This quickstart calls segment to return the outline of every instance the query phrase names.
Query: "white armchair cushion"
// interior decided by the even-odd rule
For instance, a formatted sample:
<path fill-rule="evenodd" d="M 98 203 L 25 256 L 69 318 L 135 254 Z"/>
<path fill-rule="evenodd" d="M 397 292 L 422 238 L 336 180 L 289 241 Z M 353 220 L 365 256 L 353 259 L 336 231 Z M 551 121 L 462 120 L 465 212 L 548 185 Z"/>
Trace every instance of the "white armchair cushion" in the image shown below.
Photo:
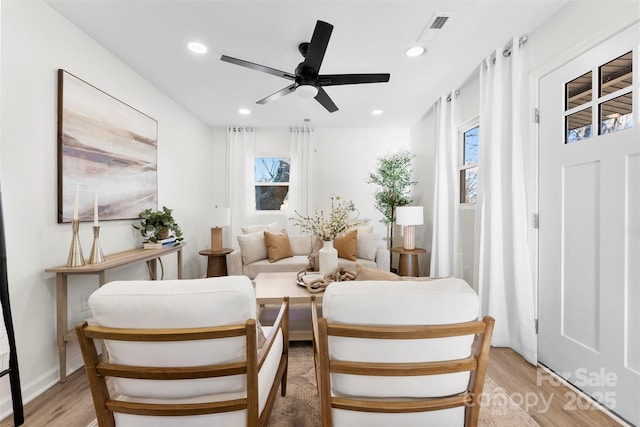
<path fill-rule="evenodd" d="M 455 323 L 477 320 L 479 311 L 479 301 L 477 295 L 463 279 L 447 278 L 428 282 L 396 281 L 341 282 L 331 284 L 324 293 L 322 306 L 323 316 L 330 322 L 375 325 L 422 325 Z M 330 337 L 329 347 L 330 359 L 375 362 L 412 362 L 464 358 L 470 355 L 473 336 L 417 340 L 377 340 Z M 366 377 L 332 374 L 332 394 L 369 397 L 387 397 L 391 396 L 428 397 L 454 394 L 466 390 L 469 379 L 469 372 L 451 374 L 411 377 Z"/>
<path fill-rule="evenodd" d="M 101 326 L 121 328 L 182 328 L 216 326 L 245 323 L 248 318 L 256 319 L 256 308 L 255 291 L 249 279 L 243 276 L 186 280 L 148 281 L 125 281 L 111 282 L 95 291 L 89 299 L 89 306 L 96 323 Z M 109 357 L 115 362 L 131 365 L 164 366 L 189 366 L 245 360 L 245 337 L 206 341 L 189 341 L 178 345 L 170 343 L 139 343 L 110 341 L 106 342 Z M 177 399 L 233 392 L 243 393 L 247 384 L 243 375 L 228 377 L 192 380 L 154 381 L 116 379 L 115 383 L 119 393 L 132 398 L 143 397 L 153 399 Z"/>

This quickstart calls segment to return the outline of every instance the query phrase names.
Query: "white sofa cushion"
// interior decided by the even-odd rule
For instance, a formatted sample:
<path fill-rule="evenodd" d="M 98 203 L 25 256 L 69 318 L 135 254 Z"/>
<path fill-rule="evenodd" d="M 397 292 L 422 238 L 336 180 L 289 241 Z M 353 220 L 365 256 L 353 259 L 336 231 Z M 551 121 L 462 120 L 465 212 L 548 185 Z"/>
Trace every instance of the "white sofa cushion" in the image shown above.
<path fill-rule="evenodd" d="M 302 255 L 307 256 L 312 252 L 312 235 L 291 235 L 289 236 L 291 248 L 294 256 L 298 255 Z"/>
<path fill-rule="evenodd" d="M 237 235 L 238 243 L 241 251 L 243 264 L 249 264 L 261 260 L 268 259 L 268 252 L 263 231 L 257 231 L 257 232 L 246 234 L 241 234 Z"/>
<path fill-rule="evenodd" d="M 94 292 L 89 299 L 89 306 L 96 323 L 101 326 L 121 328 L 181 328 L 215 326 L 243 323 L 250 318 L 256 319 L 256 308 L 255 291 L 250 280 L 243 276 L 187 280 L 145 281 L 122 281 L 110 282 Z M 224 339 L 185 342 L 178 346 L 171 343 L 139 343 L 107 341 L 106 345 L 110 357 L 114 362 L 131 365 L 176 366 L 202 365 L 244 360 L 246 352 L 244 336 Z M 243 375 L 220 378 L 168 381 L 153 381 L 118 379 L 114 381 L 118 392 L 133 399 L 142 397 L 154 399 L 173 399 L 201 397 L 218 393 L 244 393 L 246 383 Z"/>
<path fill-rule="evenodd" d="M 241 227 L 242 233 L 245 234 L 249 234 L 257 232 L 268 231 L 273 232 L 277 232 L 281 229 L 275 221 L 274 223 L 266 224 L 253 225 Z"/>
<path fill-rule="evenodd" d="M 324 293 L 322 306 L 323 316 L 330 322 L 377 325 L 428 325 L 464 322 L 478 319 L 479 301 L 477 295 L 463 279 L 447 278 L 427 282 L 397 281 L 340 282 L 329 285 Z M 473 336 L 417 340 L 377 340 L 330 337 L 329 349 L 331 359 L 376 362 L 413 362 L 463 358 L 470 355 Z M 452 374 L 411 377 L 366 377 L 332 374 L 332 386 L 334 394 L 368 397 L 429 397 L 453 394 L 466 390 L 469 378 L 469 372 Z"/>
<path fill-rule="evenodd" d="M 358 229 L 357 238 L 357 245 L 356 249 L 357 253 L 357 258 L 364 259 L 372 261 L 376 260 L 377 245 L 376 242 L 379 238 L 379 236 L 375 235 L 371 232 L 365 228 L 363 229 Z"/>

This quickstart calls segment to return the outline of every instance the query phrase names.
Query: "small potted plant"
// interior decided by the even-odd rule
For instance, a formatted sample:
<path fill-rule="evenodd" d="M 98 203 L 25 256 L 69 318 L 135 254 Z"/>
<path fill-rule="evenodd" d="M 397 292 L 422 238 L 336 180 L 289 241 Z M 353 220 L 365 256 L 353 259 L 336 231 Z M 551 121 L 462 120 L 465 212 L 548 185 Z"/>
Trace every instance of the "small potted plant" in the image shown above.
<path fill-rule="evenodd" d="M 140 234 L 150 242 L 154 243 L 173 236 L 177 242 L 183 240 L 182 232 L 172 215 L 172 210 L 163 205 L 162 210 L 154 211 L 149 208 L 139 213 L 140 225 L 132 225 L 135 229 L 139 230 Z"/>

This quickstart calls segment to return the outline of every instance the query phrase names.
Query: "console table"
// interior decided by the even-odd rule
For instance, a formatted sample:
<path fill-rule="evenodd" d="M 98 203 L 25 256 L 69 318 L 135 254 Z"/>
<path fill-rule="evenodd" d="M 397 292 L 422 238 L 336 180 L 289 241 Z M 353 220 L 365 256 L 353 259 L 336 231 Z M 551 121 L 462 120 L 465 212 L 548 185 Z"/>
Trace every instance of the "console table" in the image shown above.
<path fill-rule="evenodd" d="M 177 273 L 178 279 L 182 279 L 182 250 L 186 243 L 175 246 L 158 249 L 147 249 L 139 248 L 105 256 L 104 262 L 97 264 L 86 264 L 78 267 L 58 266 L 45 269 L 45 273 L 56 273 L 56 294 L 57 342 L 59 350 L 60 382 L 66 382 L 66 343 L 75 337 L 75 331 L 68 329 L 67 294 L 67 279 L 69 275 L 97 275 L 99 287 L 106 283 L 106 271 L 138 262 L 147 261 L 151 276 L 154 281 L 157 277 L 157 260 L 161 257 L 173 253 L 177 253 Z"/>

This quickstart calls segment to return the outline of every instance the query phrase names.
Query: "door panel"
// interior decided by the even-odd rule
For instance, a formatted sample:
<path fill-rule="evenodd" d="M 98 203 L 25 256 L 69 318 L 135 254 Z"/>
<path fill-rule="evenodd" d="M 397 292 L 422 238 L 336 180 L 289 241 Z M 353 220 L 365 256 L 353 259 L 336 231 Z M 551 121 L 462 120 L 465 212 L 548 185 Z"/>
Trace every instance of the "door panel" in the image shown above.
<path fill-rule="evenodd" d="M 600 310 L 599 306 L 600 284 L 598 271 L 599 263 L 599 218 L 600 196 L 599 192 L 600 172 L 600 162 L 590 162 L 576 165 L 570 165 L 563 168 L 562 190 L 562 223 L 561 264 L 563 268 L 561 286 L 562 291 L 561 320 L 563 336 L 576 342 L 593 351 L 599 351 L 599 336 Z"/>
<path fill-rule="evenodd" d="M 636 24 L 540 79 L 539 204 L 539 317 L 538 353 L 539 361 L 630 422 L 640 426 L 640 281 L 640 167 L 639 62 L 640 24 Z M 632 126 L 611 133 L 607 132 L 617 119 Z M 615 58 L 633 57 L 617 74 Z M 608 64 L 602 81 L 600 66 Z M 571 91 L 564 85 L 572 81 Z M 607 73 L 614 76 L 606 81 Z"/>

